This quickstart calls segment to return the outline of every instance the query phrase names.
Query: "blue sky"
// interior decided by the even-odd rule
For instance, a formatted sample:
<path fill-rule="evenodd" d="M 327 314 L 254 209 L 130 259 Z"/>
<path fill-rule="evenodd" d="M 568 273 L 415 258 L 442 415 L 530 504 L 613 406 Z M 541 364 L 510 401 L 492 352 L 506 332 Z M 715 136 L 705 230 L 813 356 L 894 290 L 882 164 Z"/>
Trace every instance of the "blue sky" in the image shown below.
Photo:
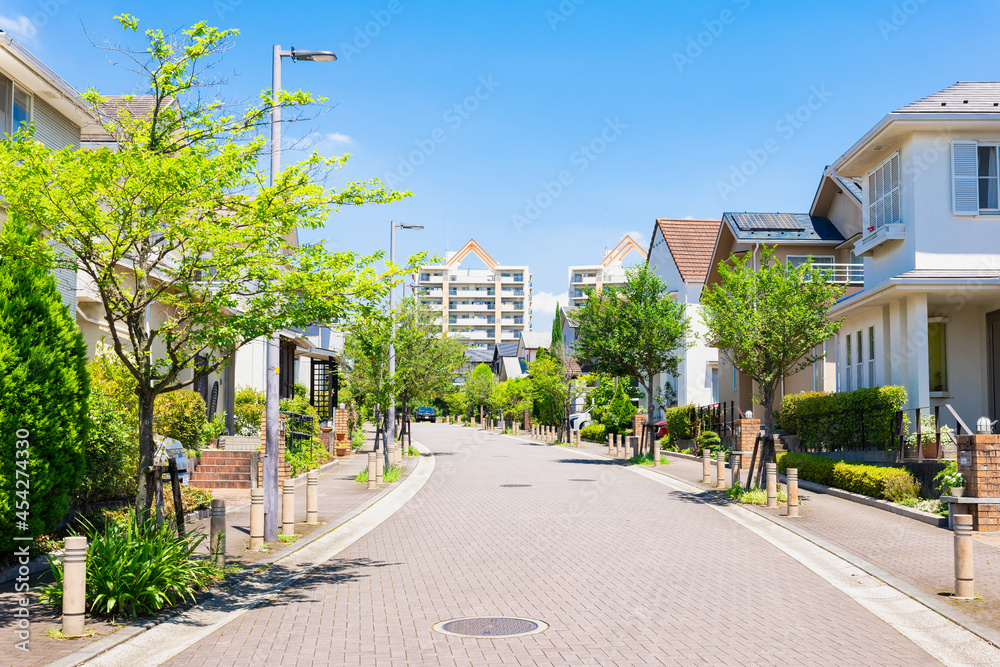
<path fill-rule="evenodd" d="M 722 0 L 689 3 L 579 0 L 510 0 L 498 2 L 380 0 L 331 3 L 276 3 L 259 0 L 179 0 L 151 3 L 92 0 L 3 0 L 0 24 L 78 90 L 93 86 L 106 93 L 143 92 L 134 74 L 107 65 L 105 54 L 91 47 L 81 25 L 96 36 L 124 37 L 110 17 L 123 11 L 138 15 L 144 26 L 176 29 L 201 20 L 242 31 L 219 71 L 235 75 L 228 96 L 245 98 L 270 85 L 271 44 L 335 50 L 341 59 L 336 64 L 285 63 L 283 85 L 325 95 L 335 107 L 329 113 L 290 132 L 322 136 L 318 150 L 354 154 L 339 179 L 389 178 L 415 195 L 392 206 L 343 210 L 332 217 L 321 235 L 332 247 L 368 252 L 387 247 L 389 219 L 425 225 L 425 231 L 399 233 L 399 255 L 424 250 L 441 255 L 474 237 L 502 264 L 528 264 L 534 276 L 534 330 L 549 330 L 556 295 L 566 292 L 567 265 L 596 263 L 625 232 L 638 232 L 647 244 L 655 217 L 718 218 L 725 210 L 806 211 L 822 170 L 889 111 L 961 80 L 998 80 L 995 40 L 970 28 L 1000 24 L 1000 6 L 993 2 L 924 0 L 817 3 Z M 755 154 L 761 163 L 744 184 L 731 173 Z M 779 148 L 762 159 L 760 148 L 771 138 Z"/>

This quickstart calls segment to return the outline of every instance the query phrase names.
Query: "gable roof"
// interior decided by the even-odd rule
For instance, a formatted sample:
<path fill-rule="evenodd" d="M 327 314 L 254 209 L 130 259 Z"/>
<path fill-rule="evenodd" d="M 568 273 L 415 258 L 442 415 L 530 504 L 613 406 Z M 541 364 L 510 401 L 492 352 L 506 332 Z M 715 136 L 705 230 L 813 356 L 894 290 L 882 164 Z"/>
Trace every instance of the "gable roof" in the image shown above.
<path fill-rule="evenodd" d="M 988 113 L 995 113 L 1000 114 L 1000 82 L 986 82 L 960 81 L 951 86 L 897 109 L 894 113 L 973 113 L 977 114 Z"/>
<path fill-rule="evenodd" d="M 519 348 L 521 345 L 526 349 L 530 349 L 547 348 L 551 343 L 551 335 L 543 332 L 529 331 L 524 331 L 521 335 Z"/>
<path fill-rule="evenodd" d="M 470 239 L 465 245 L 445 262 L 445 265 L 449 267 L 457 267 L 465 257 L 471 253 L 476 254 L 491 271 L 496 269 L 499 265 L 474 239 Z"/>
<path fill-rule="evenodd" d="M 716 242 L 721 224 L 720 220 L 661 219 L 657 219 L 656 224 L 667 244 L 669 250 L 683 280 L 695 282 L 704 282 L 710 268 Z"/>
<path fill-rule="evenodd" d="M 805 214 L 728 212 L 723 214 L 723 219 L 739 241 L 819 241 L 842 242 L 846 240 L 843 235 L 828 218 Z"/>
<path fill-rule="evenodd" d="M 606 255 L 599 265 L 606 268 L 616 264 L 620 264 L 633 250 L 638 252 L 645 261 L 647 257 L 647 253 L 638 242 L 633 239 L 630 235 L 626 234 L 618 244 L 606 254 Z"/>

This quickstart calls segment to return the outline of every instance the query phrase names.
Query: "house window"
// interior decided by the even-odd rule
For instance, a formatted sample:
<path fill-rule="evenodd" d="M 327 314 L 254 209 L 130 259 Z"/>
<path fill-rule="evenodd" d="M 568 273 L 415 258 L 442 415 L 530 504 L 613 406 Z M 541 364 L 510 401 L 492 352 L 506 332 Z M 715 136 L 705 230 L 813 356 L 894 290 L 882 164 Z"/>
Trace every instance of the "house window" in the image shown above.
<path fill-rule="evenodd" d="M 946 348 L 946 325 L 942 323 L 928 323 L 928 340 L 930 392 L 948 392 L 947 377 Z"/>
<path fill-rule="evenodd" d="M 846 337 L 845 371 L 846 387 L 846 391 L 852 391 L 854 388 L 852 380 L 852 337 L 849 333 Z"/>
<path fill-rule="evenodd" d="M 868 378 L 870 387 L 875 387 L 876 385 L 875 347 L 875 329 L 873 325 L 868 328 L 868 346 L 869 350 L 868 355 Z"/>
<path fill-rule="evenodd" d="M 900 223 L 899 168 L 899 152 L 890 157 L 877 168 L 869 174 L 867 195 L 869 199 L 868 206 L 868 233 L 873 232 L 886 225 Z"/>
<path fill-rule="evenodd" d="M 31 98 L 29 94 L 15 85 L 6 77 L 0 74 L 0 133 L 12 134 L 30 121 Z"/>
<path fill-rule="evenodd" d="M 978 198 L 980 210 L 989 210 L 994 211 L 1000 209 L 1000 203 L 998 203 L 998 183 L 997 146 L 978 146 L 977 155 Z"/>
<path fill-rule="evenodd" d="M 738 378 L 737 369 L 735 365 L 733 365 L 733 373 L 732 377 L 733 381 L 733 392 L 736 392 L 738 387 Z M 676 381 L 675 384 L 676 387 Z"/>
<path fill-rule="evenodd" d="M 786 262 L 791 265 L 797 267 L 806 264 L 822 264 L 820 265 L 834 264 L 835 260 L 834 256 L 820 256 L 798 255 L 788 255 L 786 258 Z"/>
<path fill-rule="evenodd" d="M 719 371 L 717 366 L 712 366 L 710 369 L 711 373 L 712 400 L 714 404 L 719 402 Z"/>
<path fill-rule="evenodd" d="M 861 330 L 856 332 L 857 353 L 855 369 L 856 375 L 856 384 L 857 388 L 862 388 L 866 386 L 864 380 L 864 374 L 862 338 L 862 334 Z"/>

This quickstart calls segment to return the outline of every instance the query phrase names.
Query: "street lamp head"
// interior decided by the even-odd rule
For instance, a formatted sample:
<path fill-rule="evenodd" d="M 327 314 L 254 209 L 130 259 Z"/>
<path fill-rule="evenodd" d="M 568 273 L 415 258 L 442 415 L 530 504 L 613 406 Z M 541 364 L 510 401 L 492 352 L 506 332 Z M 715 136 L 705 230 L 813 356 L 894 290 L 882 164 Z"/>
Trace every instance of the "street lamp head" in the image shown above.
<path fill-rule="evenodd" d="M 337 60 L 337 56 L 331 51 L 319 51 L 295 49 L 293 45 L 291 49 L 291 58 L 293 62 L 299 60 L 317 62 L 332 62 Z"/>
<path fill-rule="evenodd" d="M 406 224 L 402 224 L 401 227 L 405 229 L 421 230 L 425 227 L 422 225 Z"/>

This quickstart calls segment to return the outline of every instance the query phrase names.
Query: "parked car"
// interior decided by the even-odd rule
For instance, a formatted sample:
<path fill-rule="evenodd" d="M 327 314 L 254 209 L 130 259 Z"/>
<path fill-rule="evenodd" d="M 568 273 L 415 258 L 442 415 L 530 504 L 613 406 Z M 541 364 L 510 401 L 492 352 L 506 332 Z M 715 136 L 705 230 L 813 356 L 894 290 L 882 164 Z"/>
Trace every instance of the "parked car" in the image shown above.
<path fill-rule="evenodd" d="M 436 416 L 436 411 L 433 407 L 427 406 L 422 406 L 417 408 L 414 414 L 416 422 L 426 421 L 435 422 Z"/>
<path fill-rule="evenodd" d="M 667 424 L 667 420 L 663 420 L 655 422 L 656 432 L 656 437 L 661 438 L 667 435 L 668 431 Z"/>
<path fill-rule="evenodd" d="M 575 413 L 570 415 L 569 419 L 569 423 L 571 430 L 580 430 L 591 423 L 590 412 L 582 412 L 580 413 Z"/>

